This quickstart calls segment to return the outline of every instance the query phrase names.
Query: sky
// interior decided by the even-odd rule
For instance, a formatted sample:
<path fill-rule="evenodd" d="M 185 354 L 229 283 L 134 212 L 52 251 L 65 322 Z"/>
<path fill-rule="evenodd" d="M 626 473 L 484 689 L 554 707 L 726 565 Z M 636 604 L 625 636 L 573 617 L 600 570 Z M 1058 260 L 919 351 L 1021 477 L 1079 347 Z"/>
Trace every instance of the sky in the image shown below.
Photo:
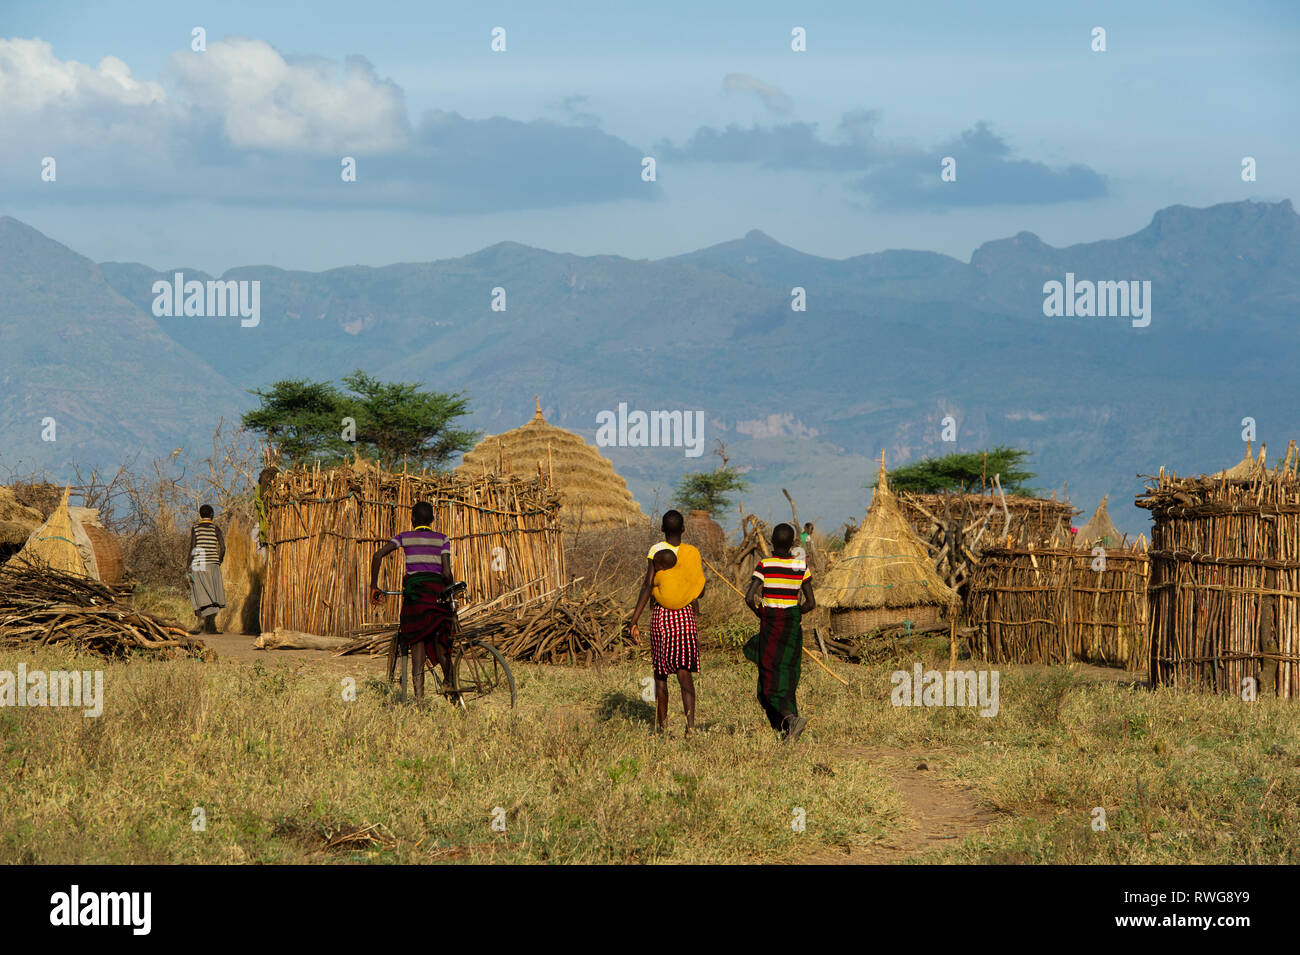
<path fill-rule="evenodd" d="M 0 209 L 94 259 L 221 271 L 251 263 L 310 270 L 456 257 L 507 239 L 561 252 L 659 258 L 734 239 L 756 228 L 801 251 L 837 258 L 894 248 L 937 250 L 964 260 L 983 242 L 1029 230 L 1057 247 L 1132 233 L 1166 205 L 1293 198 L 1300 164 L 1300 2 L 1111 2 L 881 3 L 547 3 L 249 2 L 0 2 Z M 955 159 L 956 182 L 939 179 L 943 158 Z M 356 182 L 341 180 L 343 157 L 356 160 Z M 1241 162 L 1256 159 L 1257 181 L 1242 182 Z M 792 50 L 793 29 L 805 31 L 806 50 Z M 645 157 L 655 159 L 655 181 L 642 178 Z M 47 156 L 55 160 L 54 182 L 41 178 Z M 504 29 L 505 51 L 491 50 L 497 27 Z M 1105 52 L 1093 50 L 1097 27 L 1105 29 Z M 193 50 L 195 27 L 204 30 L 204 51 Z"/>

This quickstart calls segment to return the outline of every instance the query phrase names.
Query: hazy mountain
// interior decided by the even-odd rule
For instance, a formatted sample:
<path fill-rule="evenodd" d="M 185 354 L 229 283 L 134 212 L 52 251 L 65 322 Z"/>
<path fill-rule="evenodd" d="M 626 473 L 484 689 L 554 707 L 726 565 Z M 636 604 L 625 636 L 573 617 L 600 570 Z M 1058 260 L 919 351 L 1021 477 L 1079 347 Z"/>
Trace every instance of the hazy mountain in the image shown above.
<path fill-rule="evenodd" d="M 0 403 L 0 464 L 17 473 L 46 468 L 66 476 L 71 465 L 121 461 L 142 450 L 148 457 L 188 443 L 206 427 L 210 433 L 218 415 L 231 413 L 242 398 L 239 388 L 170 337 L 151 316 L 124 299 L 107 283 L 96 264 L 12 218 L 0 217 Z"/>
<path fill-rule="evenodd" d="M 476 426 L 493 433 L 526 421 L 538 392 L 549 420 L 593 438 L 599 411 L 701 409 L 707 422 L 705 457 L 686 457 L 680 448 L 606 448 L 647 510 L 666 501 L 681 472 L 713 467 L 713 438 L 726 440 L 733 464 L 750 469 L 746 506 L 784 515 L 783 485 L 795 493 L 802 514 L 833 524 L 861 512 L 881 447 L 892 465 L 923 455 L 1003 443 L 1030 448 L 1042 489 L 1061 488 L 1085 511 L 1109 491 L 1116 522 L 1131 530 L 1145 526 L 1146 514 L 1128 506 L 1143 474 L 1167 465 L 1183 472 L 1219 468 L 1241 458 L 1241 418 L 1251 416 L 1276 455 L 1300 428 L 1293 368 L 1300 333 L 1293 320 L 1300 294 L 1300 223 L 1291 205 L 1241 202 L 1200 209 L 1173 206 L 1133 236 L 1057 249 L 1026 233 L 980 246 L 970 264 L 928 252 L 890 251 L 834 261 L 798 252 L 757 231 L 737 240 L 657 262 L 553 253 L 505 242 L 455 260 L 307 273 L 250 265 L 220 277 L 261 281 L 261 322 L 251 329 L 230 318 L 153 318 L 153 283 L 184 270 L 186 280 L 211 278 L 196 271 L 106 263 L 98 268 L 10 219 L 3 233 L 29 266 L 11 277 L 11 262 L 0 263 L 0 274 L 24 285 L 28 297 L 48 287 L 40 313 L 62 327 L 79 329 L 99 360 L 117 371 L 94 380 L 107 427 L 130 429 L 149 450 L 169 450 L 180 432 L 202 441 L 219 413 L 246 408 L 248 390 L 287 376 L 334 378 L 354 369 L 470 393 Z M 1079 280 L 1151 281 L 1151 325 L 1136 329 L 1127 318 L 1045 318 L 1043 284 L 1069 272 Z M 0 329 L 21 378 L 4 386 L 7 409 L 47 373 L 48 343 L 5 294 Z M 172 412 L 155 426 L 129 418 L 135 379 L 157 379 L 156 405 Z M 76 287 L 56 280 L 70 259 L 88 276 Z M 86 317 L 111 307 L 132 315 L 105 326 Z M 955 445 L 939 440 L 946 414 L 960 425 Z M 793 288 L 805 290 L 807 311 L 791 310 Z M 178 380 L 169 370 L 176 356 L 193 372 Z M 492 310 L 494 288 L 505 289 L 506 310 Z"/>

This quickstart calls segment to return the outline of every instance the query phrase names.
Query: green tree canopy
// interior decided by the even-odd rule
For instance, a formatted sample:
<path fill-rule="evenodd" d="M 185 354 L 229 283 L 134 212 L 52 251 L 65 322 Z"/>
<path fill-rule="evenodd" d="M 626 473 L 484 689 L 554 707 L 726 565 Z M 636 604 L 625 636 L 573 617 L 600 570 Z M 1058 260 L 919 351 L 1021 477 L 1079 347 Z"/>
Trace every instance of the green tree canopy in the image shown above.
<path fill-rule="evenodd" d="M 275 381 L 267 390 L 254 390 L 250 392 L 260 399 L 260 406 L 242 416 L 241 422 L 244 429 L 262 434 L 290 465 L 320 458 L 328 461 L 340 459 L 350 447 L 342 439 L 342 419 L 349 415 L 344 397 L 337 387 L 327 382 L 315 382 L 303 379 Z"/>
<path fill-rule="evenodd" d="M 706 510 L 715 519 L 731 508 L 730 492 L 743 490 L 749 485 L 735 470 L 724 466 L 713 471 L 690 473 L 683 476 L 674 490 L 675 502 L 679 508 L 685 510 Z"/>
<path fill-rule="evenodd" d="M 337 464 L 354 451 L 375 459 L 385 469 L 396 468 L 405 460 L 415 467 L 443 468 L 454 454 L 470 449 L 479 433 L 456 427 L 454 422 L 468 412 L 468 400 L 460 393 L 425 392 L 419 384 L 382 382 L 359 370 L 343 378 L 344 391 L 332 383 L 297 379 L 276 382 L 265 390 L 253 390 L 261 405 L 241 418 L 244 428 L 263 434 L 290 465 L 318 460 L 325 464 Z M 346 426 L 345 419 L 352 419 L 355 434 Z"/>
<path fill-rule="evenodd" d="M 982 452 L 962 452 L 919 460 L 888 472 L 889 484 L 892 490 L 920 493 L 956 492 L 977 493 L 982 489 L 982 479 L 991 480 L 996 473 L 1004 492 L 1031 495 L 1036 492 L 1024 483 L 1035 477 L 1035 473 L 1022 469 L 1021 465 L 1031 452 L 1006 446 L 999 446 Z"/>

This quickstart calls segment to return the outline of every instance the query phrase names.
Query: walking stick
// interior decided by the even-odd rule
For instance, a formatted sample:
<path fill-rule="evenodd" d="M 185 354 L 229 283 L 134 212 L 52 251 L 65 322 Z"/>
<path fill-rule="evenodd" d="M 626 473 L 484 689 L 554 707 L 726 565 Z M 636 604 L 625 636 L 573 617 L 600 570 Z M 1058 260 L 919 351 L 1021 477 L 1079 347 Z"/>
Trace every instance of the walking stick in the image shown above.
<path fill-rule="evenodd" d="M 808 654 L 818 665 L 834 678 L 846 687 L 849 686 L 848 682 L 833 671 L 806 647 L 801 646 L 802 651 Z M 710 563 L 701 554 L 701 559 L 705 565 L 711 570 L 729 587 L 744 600 L 744 594 L 737 588 Z"/>

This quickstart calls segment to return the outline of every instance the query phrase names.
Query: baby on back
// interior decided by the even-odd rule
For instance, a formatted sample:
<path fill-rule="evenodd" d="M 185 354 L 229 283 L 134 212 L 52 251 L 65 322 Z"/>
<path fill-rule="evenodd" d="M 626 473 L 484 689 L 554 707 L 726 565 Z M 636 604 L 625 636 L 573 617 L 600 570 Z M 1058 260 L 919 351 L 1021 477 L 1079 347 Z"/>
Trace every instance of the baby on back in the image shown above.
<path fill-rule="evenodd" d="M 650 550 L 650 557 L 657 573 L 660 571 L 669 570 L 676 566 L 677 561 L 676 548 L 666 542 L 659 542 Z"/>

